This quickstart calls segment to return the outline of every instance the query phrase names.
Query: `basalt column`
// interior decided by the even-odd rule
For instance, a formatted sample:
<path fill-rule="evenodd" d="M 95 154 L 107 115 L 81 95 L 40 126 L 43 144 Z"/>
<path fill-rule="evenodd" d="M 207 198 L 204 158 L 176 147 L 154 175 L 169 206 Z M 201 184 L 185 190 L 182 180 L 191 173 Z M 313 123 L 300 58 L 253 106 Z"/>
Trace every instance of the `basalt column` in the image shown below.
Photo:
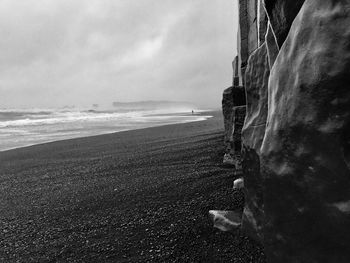
<path fill-rule="evenodd" d="M 263 241 L 262 230 L 264 221 L 263 202 L 263 189 L 262 184 L 263 182 L 260 171 L 260 149 L 265 133 L 268 108 L 267 109 L 268 101 L 268 82 L 270 70 L 269 65 L 266 44 L 264 42 L 249 58 L 245 76 L 245 85 L 247 101 L 247 112 L 242 133 L 243 149 L 243 171 L 246 188 L 246 205 L 244 210 L 242 228 L 246 234 L 261 242 Z"/>
<path fill-rule="evenodd" d="M 284 31 L 289 27 L 283 22 L 292 20 L 290 12 L 298 10 L 301 1 L 264 1 L 280 3 L 280 5 L 266 4 L 271 24 L 281 48 L 271 70 L 268 87 L 268 111 L 267 126 L 261 152 L 261 174 L 263 178 L 263 190 L 265 223 L 263 227 L 265 249 L 268 256 L 268 262 L 274 263 L 287 262 L 330 262 L 343 263 L 350 262 L 350 48 L 350 1 L 306 0 L 291 25 L 289 32 Z"/>
<path fill-rule="evenodd" d="M 350 43 L 350 0 L 344 0 L 264 0 L 260 1 L 248 0 L 239 0 L 238 52 L 238 82 L 246 91 L 246 115 L 242 132 L 243 173 L 246 196 L 246 206 L 243 214 L 242 231 L 262 243 L 270 263 L 291 262 L 309 263 L 334 262 L 341 263 L 350 262 Z"/>

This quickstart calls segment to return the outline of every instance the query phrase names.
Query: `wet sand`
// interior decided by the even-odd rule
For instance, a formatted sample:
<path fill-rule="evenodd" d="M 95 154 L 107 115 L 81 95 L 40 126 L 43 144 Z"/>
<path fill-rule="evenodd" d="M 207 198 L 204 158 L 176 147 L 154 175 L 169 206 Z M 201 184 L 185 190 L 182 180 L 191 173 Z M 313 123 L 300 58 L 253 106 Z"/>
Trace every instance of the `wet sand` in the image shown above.
<path fill-rule="evenodd" d="M 261 250 L 245 237 L 222 232 L 213 228 L 208 216 L 208 209 L 234 209 L 242 206 L 243 199 L 241 193 L 232 191 L 233 171 L 221 165 L 223 153 L 223 122 L 220 112 L 212 112 L 213 118 L 204 121 L 164 126 L 91 137 L 61 141 L 12 150 L 0 153 L 0 246 L 0 262 L 7 262 L 262 262 Z"/>

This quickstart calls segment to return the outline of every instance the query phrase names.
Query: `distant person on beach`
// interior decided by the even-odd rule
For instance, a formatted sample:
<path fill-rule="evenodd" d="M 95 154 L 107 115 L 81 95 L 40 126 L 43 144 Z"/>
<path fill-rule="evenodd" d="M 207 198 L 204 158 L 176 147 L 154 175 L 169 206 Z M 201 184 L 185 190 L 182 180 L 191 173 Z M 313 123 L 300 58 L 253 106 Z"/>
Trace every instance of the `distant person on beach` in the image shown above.
<path fill-rule="evenodd" d="M 192 110 L 192 116 L 194 114 L 194 110 Z"/>

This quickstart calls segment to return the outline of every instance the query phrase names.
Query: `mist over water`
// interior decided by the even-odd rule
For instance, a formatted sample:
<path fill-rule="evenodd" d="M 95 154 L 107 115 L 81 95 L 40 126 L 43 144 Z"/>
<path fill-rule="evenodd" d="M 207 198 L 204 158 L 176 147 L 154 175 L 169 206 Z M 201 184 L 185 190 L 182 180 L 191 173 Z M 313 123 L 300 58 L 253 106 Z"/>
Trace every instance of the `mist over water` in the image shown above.
<path fill-rule="evenodd" d="M 201 110 L 195 110 L 195 114 L 191 113 L 192 109 L 191 107 L 180 105 L 171 105 L 171 107 L 165 103 L 156 105 L 151 105 L 143 102 L 138 104 L 119 104 L 112 109 L 105 110 L 95 109 L 91 110 L 83 109 L 0 109 L 0 151 L 48 142 L 67 139 L 97 135 L 123 131 L 157 126 L 171 124 L 205 120 L 211 116 L 197 115 Z"/>

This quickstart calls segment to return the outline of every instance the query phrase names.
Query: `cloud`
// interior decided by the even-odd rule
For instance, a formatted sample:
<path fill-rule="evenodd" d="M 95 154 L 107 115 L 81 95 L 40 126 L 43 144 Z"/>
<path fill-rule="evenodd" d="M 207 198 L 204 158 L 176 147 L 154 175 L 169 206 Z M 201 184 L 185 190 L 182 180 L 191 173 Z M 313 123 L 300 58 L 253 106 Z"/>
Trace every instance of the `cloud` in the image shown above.
<path fill-rule="evenodd" d="M 146 60 L 152 59 L 159 51 L 162 47 L 163 42 L 163 38 L 162 36 L 158 36 L 158 37 L 152 39 L 148 39 L 141 42 L 138 46 L 131 50 L 126 52 L 126 53 L 122 58 L 120 62 L 118 62 L 122 67 L 131 64 L 138 64 L 142 63 Z"/>
<path fill-rule="evenodd" d="M 222 90 L 230 85 L 232 77 L 231 62 L 234 57 L 237 9 L 231 0 L 177 0 L 73 0 L 29 0 L 23 1 L 1 0 L 0 5 L 0 31 L 3 35 L 0 39 L 0 104 L 4 107 L 54 107 L 72 104 L 85 106 L 94 103 L 110 105 L 115 100 L 122 101 L 156 99 L 191 101 L 199 104 L 219 107 Z"/>

